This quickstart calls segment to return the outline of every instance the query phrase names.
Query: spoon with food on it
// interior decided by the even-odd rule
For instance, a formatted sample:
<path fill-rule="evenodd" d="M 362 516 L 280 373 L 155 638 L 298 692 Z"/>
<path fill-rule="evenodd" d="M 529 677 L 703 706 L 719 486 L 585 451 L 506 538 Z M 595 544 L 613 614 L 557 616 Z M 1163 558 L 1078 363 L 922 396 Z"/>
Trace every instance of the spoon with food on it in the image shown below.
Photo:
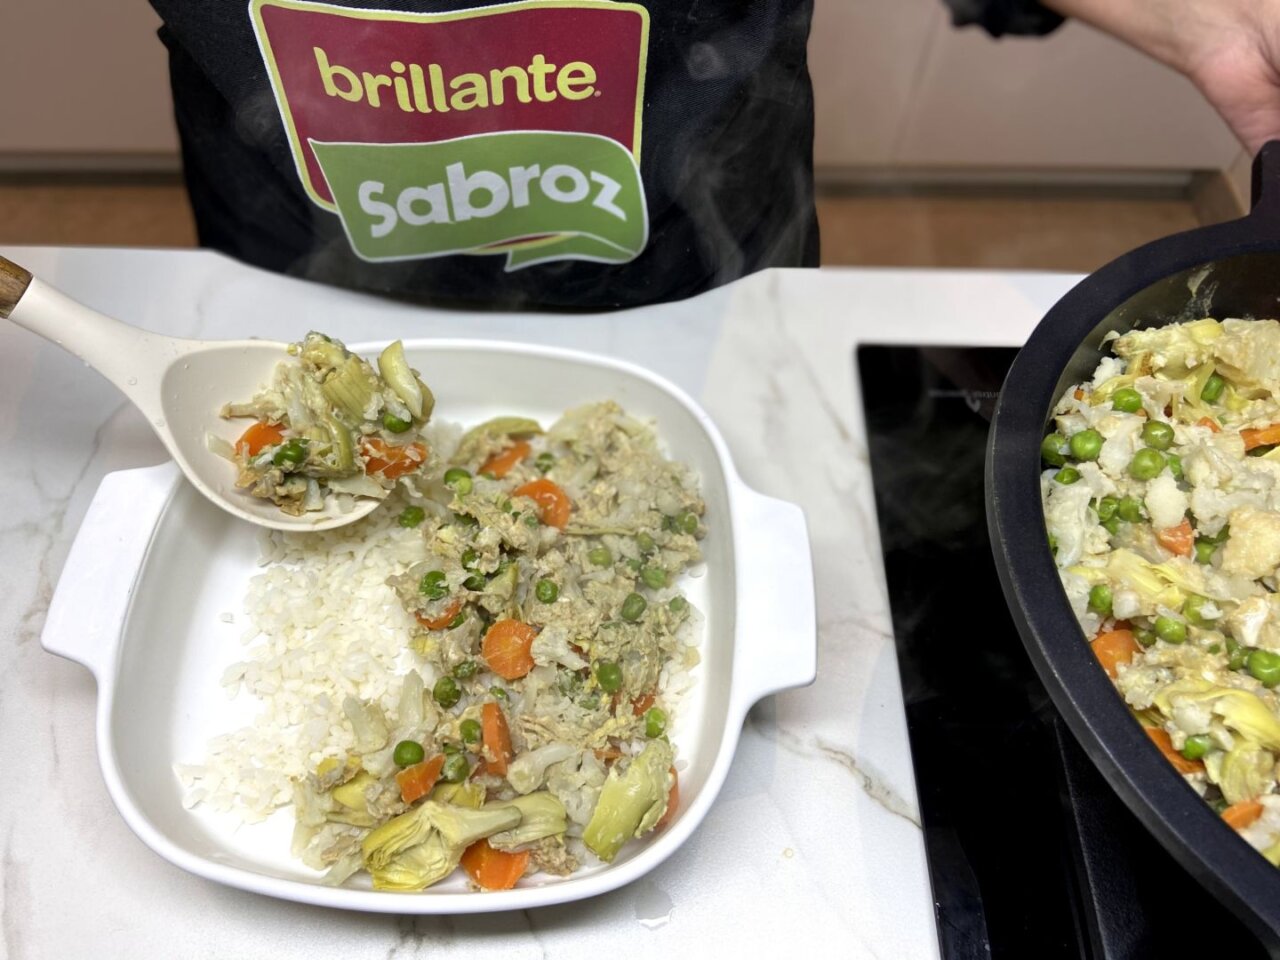
<path fill-rule="evenodd" d="M 201 341 L 162 336 L 124 324 L 78 303 L 0 256 L 0 315 L 73 353 L 109 380 L 141 411 L 193 486 L 224 510 L 260 526 L 289 531 L 320 531 L 346 525 L 370 513 L 401 479 L 426 472 L 432 459 L 422 434 L 434 406 L 433 394 L 408 364 L 399 340 L 385 349 L 374 365 L 350 352 L 340 342 L 315 332 L 294 344 L 259 340 Z"/>

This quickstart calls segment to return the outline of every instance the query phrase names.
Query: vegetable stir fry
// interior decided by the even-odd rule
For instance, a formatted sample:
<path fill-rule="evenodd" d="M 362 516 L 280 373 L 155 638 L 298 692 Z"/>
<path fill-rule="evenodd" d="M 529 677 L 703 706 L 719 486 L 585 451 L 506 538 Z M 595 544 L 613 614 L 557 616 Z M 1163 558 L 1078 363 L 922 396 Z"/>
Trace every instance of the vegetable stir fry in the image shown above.
<path fill-rule="evenodd" d="M 1280 865 L 1280 696 L 1280 362 L 1280 321 L 1203 320 L 1129 332 L 1115 340 L 1091 381 L 1070 387 L 1054 410 L 1055 429 L 1043 442 L 1042 492 L 1049 539 L 1067 595 L 1100 663 L 1163 754 L 1201 796 L 1274 864 Z"/>
<path fill-rule="evenodd" d="M 426 556 L 387 581 L 419 627 L 409 641 L 417 664 L 406 676 L 394 714 L 351 696 L 343 705 L 358 746 L 349 756 L 328 757 L 294 785 L 295 851 L 335 883 L 366 870 L 377 889 L 413 891 L 435 884 L 461 866 L 480 889 L 509 889 L 528 871 L 571 874 L 587 857 L 612 862 L 626 842 L 664 825 L 678 803 L 675 757 L 668 735 L 668 679 L 697 665 L 697 650 L 685 641 L 693 609 L 674 583 L 700 556 L 704 506 L 692 473 L 661 455 L 653 431 L 609 401 L 571 411 L 545 433 L 537 422 L 518 418 L 493 419 L 464 435 L 442 475 L 423 484 L 424 497 L 398 514 L 398 525 L 421 532 Z"/>
<path fill-rule="evenodd" d="M 324 508 L 326 495 L 384 498 L 399 478 L 421 473 L 429 466 L 429 453 L 419 434 L 431 416 L 434 400 L 430 390 L 408 365 L 399 340 L 381 352 L 377 370 L 338 341 L 314 331 L 288 350 L 298 361 L 278 364 L 271 384 L 246 403 L 226 403 L 221 412 L 222 417 L 255 419 L 232 447 L 211 439 L 211 445 L 238 466 L 237 487 L 256 497 L 272 501 L 286 514 L 297 516 Z"/>

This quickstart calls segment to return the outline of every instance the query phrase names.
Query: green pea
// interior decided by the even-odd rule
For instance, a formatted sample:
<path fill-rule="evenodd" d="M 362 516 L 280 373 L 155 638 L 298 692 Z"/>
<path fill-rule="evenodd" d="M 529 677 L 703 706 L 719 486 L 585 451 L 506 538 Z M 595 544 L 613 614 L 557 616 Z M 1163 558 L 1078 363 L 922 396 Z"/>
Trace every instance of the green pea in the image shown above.
<path fill-rule="evenodd" d="M 641 571 L 641 577 L 645 584 L 651 588 L 657 590 L 666 587 L 668 583 L 668 576 L 666 570 L 656 565 L 645 565 Z"/>
<path fill-rule="evenodd" d="M 1206 597 L 1195 594 L 1189 594 L 1182 608 L 1182 613 L 1191 624 L 1200 627 L 1205 627 L 1211 624 L 1211 621 L 1205 619 L 1202 613 L 1203 607 L 1210 602 Z"/>
<path fill-rule="evenodd" d="M 451 672 L 453 677 L 463 680 L 467 680 L 473 678 L 477 673 L 479 669 L 478 664 L 473 660 L 465 660 L 455 665 Z"/>
<path fill-rule="evenodd" d="M 498 686 L 491 686 L 489 689 L 489 693 L 496 699 L 505 701 L 509 698 L 506 690 Z"/>
<path fill-rule="evenodd" d="M 699 524 L 698 516 L 691 511 L 686 511 L 678 516 L 675 521 L 676 528 L 681 532 L 690 535 L 696 534 Z"/>
<path fill-rule="evenodd" d="M 442 743 L 442 751 L 446 756 L 451 756 L 459 753 L 462 751 L 462 747 L 458 743 L 447 741 Z"/>
<path fill-rule="evenodd" d="M 638 621 L 643 614 L 647 606 L 647 602 L 643 596 L 633 592 L 626 597 L 621 607 L 620 614 L 623 620 L 631 622 Z"/>
<path fill-rule="evenodd" d="M 1128 467 L 1128 472 L 1133 478 L 1144 481 L 1154 479 L 1164 469 L 1166 461 L 1163 455 L 1156 450 L 1149 448 L 1143 448 L 1136 452 Z"/>
<path fill-rule="evenodd" d="M 487 580 L 483 574 L 476 573 L 467 577 L 462 584 L 466 589 L 473 591 L 483 591 L 487 585 Z"/>
<path fill-rule="evenodd" d="M 461 626 L 465 623 L 467 614 L 466 614 L 465 610 L 459 612 L 447 625 L 447 629 L 452 630 Z"/>
<path fill-rule="evenodd" d="M 549 604 L 555 602 L 559 593 L 557 584 L 551 580 L 547 579 L 540 579 L 535 586 L 535 595 L 540 602 Z"/>
<path fill-rule="evenodd" d="M 447 756 L 441 770 L 440 779 L 447 783 L 460 783 L 467 779 L 470 772 L 470 765 L 465 755 L 461 753 L 455 753 Z"/>
<path fill-rule="evenodd" d="M 1102 436 L 1097 430 L 1087 429 L 1074 434 L 1070 439 L 1069 446 L 1072 456 L 1081 461 L 1092 461 L 1098 458 L 1104 441 Z"/>
<path fill-rule="evenodd" d="M 647 738 L 655 738 L 660 737 L 665 733 L 668 719 L 664 711 L 656 707 L 651 707 L 645 714 L 645 730 Z"/>
<path fill-rule="evenodd" d="M 1227 637 L 1225 642 L 1228 659 L 1228 669 L 1238 671 L 1244 668 L 1249 651 L 1249 649 L 1243 646 L 1231 637 Z"/>
<path fill-rule="evenodd" d="M 539 471 L 544 474 L 550 471 L 555 466 L 555 458 L 550 452 L 544 452 L 539 454 L 535 459 L 534 464 Z"/>
<path fill-rule="evenodd" d="M 389 412 L 384 412 L 382 419 L 382 425 L 389 432 L 397 434 L 402 433 L 410 429 L 412 422 L 404 420 Z"/>
<path fill-rule="evenodd" d="M 1273 687 L 1280 683 L 1280 654 L 1266 650 L 1256 649 L 1249 653 L 1246 663 L 1249 673 L 1266 687 Z"/>
<path fill-rule="evenodd" d="M 590 563 L 596 566 L 609 566 L 612 562 L 612 554 L 608 547 L 603 545 L 597 545 L 589 550 L 587 554 L 587 558 Z"/>
<path fill-rule="evenodd" d="M 457 495 L 462 496 L 470 493 L 473 488 L 473 481 L 469 472 L 461 468 L 449 468 L 445 473 L 443 478 L 444 484 L 452 489 Z"/>
<path fill-rule="evenodd" d="M 610 661 L 601 661 L 596 665 L 595 672 L 597 681 L 601 689 L 610 694 L 618 692 L 622 686 L 622 672 L 619 665 Z"/>
<path fill-rule="evenodd" d="M 1167 463 L 1171 474 L 1175 480 L 1181 481 L 1183 478 L 1183 470 L 1180 456 L 1171 453 L 1167 455 Z"/>
<path fill-rule="evenodd" d="M 1120 525 L 1120 520 L 1116 517 L 1101 522 L 1101 526 L 1109 532 L 1113 537 L 1119 533 Z"/>
<path fill-rule="evenodd" d="M 1058 542 L 1056 536 L 1050 532 L 1047 535 L 1048 541 L 1051 551 L 1055 556 L 1058 548 Z"/>
<path fill-rule="evenodd" d="M 419 763 L 424 759 L 425 753 L 423 746 L 418 742 L 410 740 L 404 740 L 396 744 L 393 753 L 393 761 L 397 766 L 406 767 Z"/>
<path fill-rule="evenodd" d="M 1209 752 L 1214 742 L 1210 736 L 1205 733 L 1186 737 L 1181 753 L 1187 760 L 1199 760 L 1204 758 Z"/>
<path fill-rule="evenodd" d="M 307 444 L 305 440 L 299 439 L 292 439 L 279 446 L 272 458 L 273 465 L 282 467 L 286 465 L 297 465 L 303 463 L 307 457 Z"/>
<path fill-rule="evenodd" d="M 469 570 L 474 570 L 479 560 L 479 556 L 476 550 L 470 547 L 465 548 L 460 557 L 460 563 L 463 568 Z"/>
<path fill-rule="evenodd" d="M 641 532 L 635 538 L 637 547 L 644 553 L 648 553 L 654 550 L 656 544 L 652 536 L 646 532 Z"/>
<path fill-rule="evenodd" d="M 423 522 L 425 518 L 425 513 L 424 509 L 418 506 L 411 505 L 403 509 L 398 519 L 399 526 L 406 528 L 415 528 Z"/>
<path fill-rule="evenodd" d="M 433 688 L 433 699 L 444 708 L 449 708 L 455 705 L 461 698 L 461 690 L 453 677 L 445 676 L 438 679 Z"/>
<path fill-rule="evenodd" d="M 1186 624 L 1180 620 L 1165 616 L 1157 616 L 1154 625 L 1155 632 L 1159 639 L 1172 644 L 1180 644 L 1186 641 L 1187 635 Z"/>
<path fill-rule="evenodd" d="M 1096 508 L 1096 512 L 1100 521 L 1104 522 L 1112 519 L 1116 517 L 1119 504 L 1119 500 L 1115 497 L 1107 495 L 1101 498 L 1098 502 Z"/>
<path fill-rule="evenodd" d="M 1105 617 L 1111 614 L 1113 599 L 1112 592 L 1109 586 L 1105 584 L 1097 584 L 1090 589 L 1088 603 L 1089 609 Z"/>
<path fill-rule="evenodd" d="M 1117 411 L 1129 413 L 1135 413 L 1142 409 L 1143 404 L 1141 395 L 1134 389 L 1126 387 L 1114 391 L 1112 402 L 1112 408 Z"/>
<path fill-rule="evenodd" d="M 1145 519 L 1141 503 L 1136 497 L 1125 497 L 1120 500 L 1117 509 L 1117 516 L 1123 521 L 1131 523 L 1140 522 Z"/>
<path fill-rule="evenodd" d="M 447 579 L 444 572 L 438 570 L 429 572 L 422 577 L 419 587 L 419 592 L 430 599 L 435 600 L 442 599 L 448 594 Z"/>
<path fill-rule="evenodd" d="M 1207 380 L 1201 392 L 1200 396 L 1202 400 L 1208 403 L 1215 403 L 1220 399 L 1226 387 L 1226 383 L 1225 379 L 1214 372 Z"/>
<path fill-rule="evenodd" d="M 636 558 L 628 558 L 625 563 L 629 570 L 635 573 L 639 573 L 642 567 L 642 564 L 640 560 Z"/>
<path fill-rule="evenodd" d="M 535 528 L 541 525 L 541 521 L 537 515 L 533 513 L 527 513 L 523 518 L 523 523 L 528 527 Z"/>
<path fill-rule="evenodd" d="M 1070 466 L 1064 466 L 1055 473 L 1053 479 L 1059 483 L 1065 485 L 1073 484 L 1081 479 L 1079 471 Z"/>
<path fill-rule="evenodd" d="M 1062 467 L 1065 463 L 1066 439 L 1060 434 L 1054 433 L 1045 437 L 1041 446 L 1041 454 L 1043 461 L 1051 466 Z"/>
<path fill-rule="evenodd" d="M 1166 450 L 1172 445 L 1174 438 L 1174 431 L 1172 426 L 1161 421 L 1152 420 L 1144 425 L 1141 432 L 1142 441 L 1155 450 Z"/>
<path fill-rule="evenodd" d="M 482 738 L 482 728 L 480 723 L 473 719 L 468 718 L 463 720 L 460 725 L 460 733 L 464 743 L 473 744 L 480 742 Z"/>
<path fill-rule="evenodd" d="M 1134 632 L 1135 639 L 1143 648 L 1152 646 L 1156 641 L 1157 637 L 1153 630 L 1139 627 Z"/>
<path fill-rule="evenodd" d="M 668 604 L 670 611 L 677 614 L 683 613 L 688 608 L 688 602 L 685 597 L 678 595 L 671 598 Z"/>

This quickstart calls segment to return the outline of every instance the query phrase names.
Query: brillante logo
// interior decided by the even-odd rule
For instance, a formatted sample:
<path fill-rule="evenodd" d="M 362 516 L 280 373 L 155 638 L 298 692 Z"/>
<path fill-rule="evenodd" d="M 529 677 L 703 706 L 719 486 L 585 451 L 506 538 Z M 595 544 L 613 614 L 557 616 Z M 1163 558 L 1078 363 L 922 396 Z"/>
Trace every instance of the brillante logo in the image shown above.
<path fill-rule="evenodd" d="M 604 0 L 536 0 L 448 13 L 414 14 L 346 9 L 298 0 L 252 0 L 250 10 L 304 187 L 315 203 L 338 214 L 355 253 L 370 261 L 390 261 L 461 254 L 506 256 L 508 270 L 551 260 L 573 259 L 620 264 L 636 257 L 648 241 L 648 222 L 639 159 L 648 16 L 643 7 Z"/>

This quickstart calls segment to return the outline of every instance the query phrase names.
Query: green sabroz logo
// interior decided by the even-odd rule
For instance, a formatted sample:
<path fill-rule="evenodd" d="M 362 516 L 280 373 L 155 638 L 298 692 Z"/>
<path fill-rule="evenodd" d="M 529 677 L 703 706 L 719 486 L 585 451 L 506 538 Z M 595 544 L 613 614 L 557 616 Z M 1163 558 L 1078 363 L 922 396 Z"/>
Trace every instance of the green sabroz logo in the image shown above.
<path fill-rule="evenodd" d="M 642 183 L 634 156 L 618 142 L 596 134 L 517 131 L 478 135 L 428 143 L 311 143 L 327 180 L 353 248 L 364 260 L 381 261 L 472 253 L 508 253 L 508 270 L 567 257 L 619 264 L 634 259 L 647 243 L 648 223 Z"/>

